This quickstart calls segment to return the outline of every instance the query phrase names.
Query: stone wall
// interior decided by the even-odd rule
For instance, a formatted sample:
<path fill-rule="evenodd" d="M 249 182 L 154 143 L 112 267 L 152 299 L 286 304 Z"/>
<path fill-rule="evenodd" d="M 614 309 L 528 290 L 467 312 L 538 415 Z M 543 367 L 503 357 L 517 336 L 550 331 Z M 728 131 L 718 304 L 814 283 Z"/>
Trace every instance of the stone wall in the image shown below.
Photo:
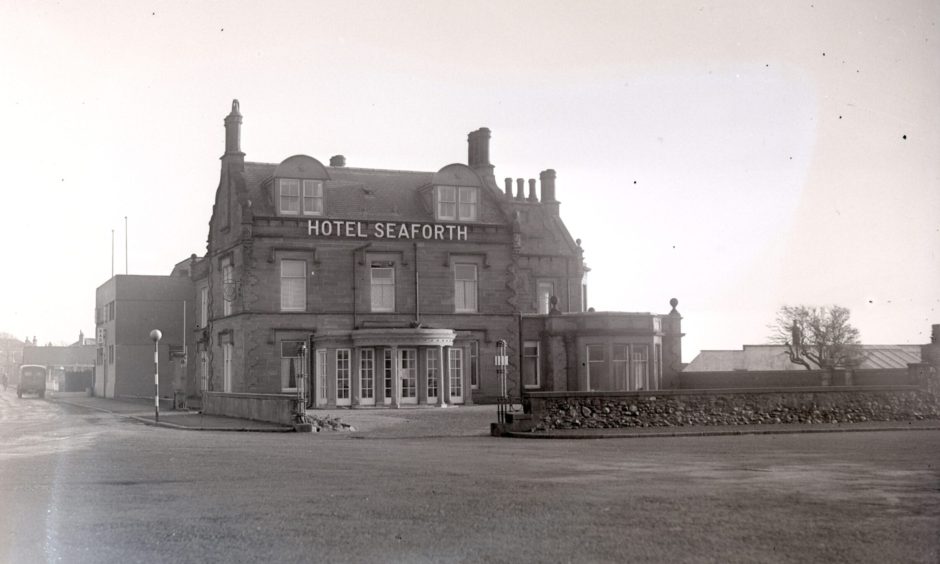
<path fill-rule="evenodd" d="M 678 390 L 651 392 L 533 393 L 528 396 L 535 425 L 533 430 L 610 428 L 785 424 L 802 423 L 842 423 L 876 421 L 904 421 L 940 418 L 940 397 L 924 388 L 909 386 L 880 387 L 772 389 L 764 390 Z"/>
<path fill-rule="evenodd" d="M 291 425 L 294 421 L 294 409 L 297 398 L 295 394 L 261 394 L 239 393 L 204 392 L 203 414 L 216 415 Z"/>

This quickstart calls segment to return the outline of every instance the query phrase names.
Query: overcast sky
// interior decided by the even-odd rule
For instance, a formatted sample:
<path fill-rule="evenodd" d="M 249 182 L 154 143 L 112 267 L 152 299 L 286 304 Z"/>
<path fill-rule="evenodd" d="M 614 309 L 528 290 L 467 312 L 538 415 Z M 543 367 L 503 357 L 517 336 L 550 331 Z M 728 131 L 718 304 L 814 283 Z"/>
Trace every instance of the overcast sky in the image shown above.
<path fill-rule="evenodd" d="M 940 1 L 679 2 L 55 2 L 8 0 L 0 3 L 0 156 L 3 167 L 2 274 L 0 278 L 0 331 L 59 343 L 94 334 L 94 289 L 111 277 L 113 229 L 116 273 L 125 273 L 124 216 L 128 216 L 129 270 L 131 274 L 168 274 L 175 262 L 203 252 L 224 142 L 223 118 L 238 97 L 244 119 L 241 142 L 247 160 L 276 163 L 296 153 L 327 159 L 343 153 L 349 166 L 434 171 L 451 162 L 466 162 L 466 133 L 484 125 L 492 130 L 490 155 L 498 178 L 537 178 L 540 170 L 555 168 L 562 216 L 573 236 L 582 239 L 590 271 L 590 301 L 599 310 L 667 312 L 674 296 L 684 317 L 684 360 L 700 351 L 766 342 L 775 311 L 783 304 L 847 305 L 865 343 L 925 343 L 940 311 Z"/>

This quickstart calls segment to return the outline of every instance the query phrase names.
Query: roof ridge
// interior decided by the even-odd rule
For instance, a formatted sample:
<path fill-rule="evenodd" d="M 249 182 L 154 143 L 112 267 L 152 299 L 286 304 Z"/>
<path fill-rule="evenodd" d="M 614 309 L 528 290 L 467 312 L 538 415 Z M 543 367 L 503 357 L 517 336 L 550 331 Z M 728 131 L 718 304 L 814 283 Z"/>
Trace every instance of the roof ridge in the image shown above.
<path fill-rule="evenodd" d="M 342 171 L 346 170 L 360 172 L 392 173 L 405 174 L 435 174 L 434 172 L 428 171 L 405 170 L 399 169 L 363 168 L 365 167 L 352 167 L 345 166 L 341 167 L 325 167 L 330 170 Z"/>
<path fill-rule="evenodd" d="M 385 173 L 408 174 L 427 174 L 434 175 L 435 171 L 426 171 L 399 169 L 374 168 L 364 167 L 349 167 L 351 166 L 335 167 L 327 166 L 326 169 L 333 171 L 349 171 L 371 173 Z M 277 167 L 279 163 L 271 163 L 255 161 L 245 161 L 245 165 Z"/>

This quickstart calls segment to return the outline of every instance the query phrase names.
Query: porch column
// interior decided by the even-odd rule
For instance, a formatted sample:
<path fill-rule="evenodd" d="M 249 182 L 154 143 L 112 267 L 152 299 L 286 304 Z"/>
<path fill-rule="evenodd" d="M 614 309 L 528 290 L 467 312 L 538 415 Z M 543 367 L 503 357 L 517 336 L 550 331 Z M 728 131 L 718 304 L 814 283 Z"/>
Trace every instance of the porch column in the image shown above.
<path fill-rule="evenodd" d="M 399 350 L 396 344 L 391 347 L 392 365 L 392 375 L 391 408 L 400 408 L 401 388 L 401 382 L 399 370 Z"/>
<path fill-rule="evenodd" d="M 439 376 L 439 384 L 438 407 L 448 407 L 449 391 L 449 366 L 448 357 L 449 347 L 438 346 L 440 363 Z"/>
<path fill-rule="evenodd" d="M 384 406 L 386 397 L 385 380 L 386 375 L 385 360 L 386 349 L 383 347 L 379 348 L 376 348 L 376 357 L 375 364 L 376 368 L 375 373 L 375 398 L 376 406 Z"/>
<path fill-rule="evenodd" d="M 464 405 L 472 405 L 472 387 L 471 382 L 473 375 L 473 362 L 470 353 L 470 345 L 464 348 L 464 357 L 465 361 L 464 372 L 464 376 L 462 379 Z M 479 365 L 480 361 L 479 354 L 480 352 L 478 347 L 477 370 L 481 368 Z"/>

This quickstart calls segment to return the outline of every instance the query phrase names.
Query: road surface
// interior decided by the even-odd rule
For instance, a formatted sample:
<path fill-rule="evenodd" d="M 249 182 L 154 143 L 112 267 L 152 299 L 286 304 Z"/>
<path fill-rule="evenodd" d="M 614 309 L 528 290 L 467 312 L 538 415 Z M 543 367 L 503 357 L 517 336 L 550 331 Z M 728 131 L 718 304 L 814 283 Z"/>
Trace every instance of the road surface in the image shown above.
<path fill-rule="evenodd" d="M 461 409 L 412 411 L 397 424 L 350 433 L 268 434 L 181 431 L 148 426 L 110 415 L 31 398 L 19 400 L 11 389 L 0 395 L 0 562 L 596 562 L 937 562 L 940 557 L 940 431 L 703 437 L 627 440 L 518 440 L 487 437 L 488 413 Z"/>

